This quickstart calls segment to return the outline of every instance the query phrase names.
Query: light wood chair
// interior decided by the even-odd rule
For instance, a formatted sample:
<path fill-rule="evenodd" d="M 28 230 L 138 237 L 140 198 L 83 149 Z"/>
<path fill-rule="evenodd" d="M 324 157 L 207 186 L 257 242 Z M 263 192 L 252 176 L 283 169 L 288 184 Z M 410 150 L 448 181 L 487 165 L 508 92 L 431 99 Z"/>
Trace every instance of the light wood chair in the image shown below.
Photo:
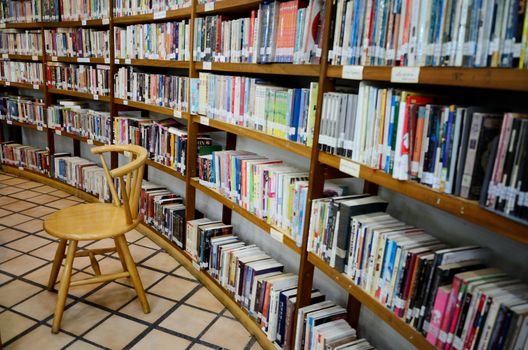
<path fill-rule="evenodd" d="M 56 283 L 62 260 L 66 258 L 60 284 L 52 328 L 53 334 L 59 331 L 69 287 L 94 283 L 99 283 L 117 279 L 130 277 L 135 289 L 144 312 L 149 314 L 150 310 L 143 287 L 124 235 L 138 225 L 138 206 L 145 163 L 147 158 L 147 151 L 140 146 L 128 145 L 109 145 L 91 148 L 91 153 L 100 155 L 101 162 L 112 197 L 112 203 L 101 203 L 81 204 L 58 211 L 48 217 L 44 222 L 44 230 L 60 240 L 56 251 L 48 284 L 48 290 L 53 290 Z M 117 252 L 123 267 L 123 272 L 107 274 L 102 274 L 95 255 L 115 251 Z M 74 257 L 88 256 L 96 276 L 82 280 L 71 281 L 72 268 Z M 103 156 L 108 152 L 124 152 L 129 154 L 129 162 L 125 165 L 110 171 Z M 78 241 L 91 240 L 99 240 L 112 237 L 116 247 L 77 251 Z M 114 182 L 118 178 L 121 197 L 120 201 Z M 67 241 L 69 246 L 65 256 Z"/>

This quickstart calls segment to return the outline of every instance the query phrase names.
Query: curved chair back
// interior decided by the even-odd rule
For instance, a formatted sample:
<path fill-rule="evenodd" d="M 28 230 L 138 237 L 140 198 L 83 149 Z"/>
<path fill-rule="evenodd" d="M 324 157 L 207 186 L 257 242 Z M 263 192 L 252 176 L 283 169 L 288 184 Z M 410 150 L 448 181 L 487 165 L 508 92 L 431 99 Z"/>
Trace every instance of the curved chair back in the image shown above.
<path fill-rule="evenodd" d="M 147 151 L 143 147 L 134 145 L 106 145 L 91 148 L 92 154 L 99 154 L 103 168 L 105 172 L 106 179 L 112 195 L 112 200 L 114 205 L 120 207 L 123 205 L 126 217 L 127 223 L 130 224 L 137 219 L 138 215 L 139 196 L 141 191 L 141 187 L 144 170 L 144 166 L 147 158 Z M 124 152 L 128 157 L 129 162 L 123 166 L 110 170 L 104 158 L 104 153 L 108 152 Z M 116 178 L 119 182 L 119 186 L 121 195 L 122 204 L 115 186 Z"/>

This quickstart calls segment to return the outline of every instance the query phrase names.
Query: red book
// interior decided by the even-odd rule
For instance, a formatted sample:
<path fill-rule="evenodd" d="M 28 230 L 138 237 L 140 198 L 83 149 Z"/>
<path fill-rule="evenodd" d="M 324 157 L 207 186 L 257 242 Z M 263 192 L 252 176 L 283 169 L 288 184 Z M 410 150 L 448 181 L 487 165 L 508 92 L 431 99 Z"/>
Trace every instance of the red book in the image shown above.
<path fill-rule="evenodd" d="M 441 324 L 444 317 L 448 299 L 452 288 L 450 284 L 439 288 L 437 292 L 429 326 L 429 329 L 427 333 L 426 340 L 433 345 L 436 344 Z"/>

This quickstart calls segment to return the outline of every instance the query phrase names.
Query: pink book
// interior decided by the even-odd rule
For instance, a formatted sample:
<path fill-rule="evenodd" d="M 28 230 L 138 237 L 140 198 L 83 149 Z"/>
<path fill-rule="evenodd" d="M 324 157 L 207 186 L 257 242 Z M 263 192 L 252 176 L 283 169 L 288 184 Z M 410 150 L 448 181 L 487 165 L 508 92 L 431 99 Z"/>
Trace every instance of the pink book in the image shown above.
<path fill-rule="evenodd" d="M 430 322 L 429 329 L 426 336 L 426 340 L 433 345 L 436 344 L 442 322 L 445 312 L 447 304 L 452 287 L 451 285 L 442 286 L 438 289 L 432 313 Z"/>
<path fill-rule="evenodd" d="M 441 324 L 436 345 L 438 348 L 443 349 L 446 344 L 450 326 L 453 319 L 454 313 L 456 307 L 459 289 L 460 289 L 461 281 L 462 280 L 454 278 L 452 285 L 452 289 L 449 296 L 444 314 L 445 314 Z"/>

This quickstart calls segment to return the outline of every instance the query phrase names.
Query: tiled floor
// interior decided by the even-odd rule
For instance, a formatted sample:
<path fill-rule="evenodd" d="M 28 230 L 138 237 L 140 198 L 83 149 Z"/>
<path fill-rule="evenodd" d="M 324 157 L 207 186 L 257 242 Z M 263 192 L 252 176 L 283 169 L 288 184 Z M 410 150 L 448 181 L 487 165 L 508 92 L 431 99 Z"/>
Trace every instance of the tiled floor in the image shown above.
<path fill-rule="evenodd" d="M 102 284 L 71 287 L 62 322 L 62 331 L 58 334 L 51 334 L 51 325 L 57 294 L 45 289 L 51 266 L 51 261 L 57 245 L 56 240 L 42 231 L 42 219 L 58 209 L 79 203 L 79 199 L 54 188 L 8 174 L 0 172 L 0 333 L 5 349 L 135 349 L 252 349 L 262 349 L 241 324 L 187 271 L 146 237 L 135 231 L 130 232 L 126 236 L 146 290 L 151 309 L 150 315 L 142 312 L 134 290 L 127 279 Z M 120 261 L 113 255 L 99 256 L 102 273 L 121 270 Z M 76 258 L 73 278 L 94 275 L 87 258 Z M 80 242 L 80 245 L 107 246 L 106 242 Z"/>

